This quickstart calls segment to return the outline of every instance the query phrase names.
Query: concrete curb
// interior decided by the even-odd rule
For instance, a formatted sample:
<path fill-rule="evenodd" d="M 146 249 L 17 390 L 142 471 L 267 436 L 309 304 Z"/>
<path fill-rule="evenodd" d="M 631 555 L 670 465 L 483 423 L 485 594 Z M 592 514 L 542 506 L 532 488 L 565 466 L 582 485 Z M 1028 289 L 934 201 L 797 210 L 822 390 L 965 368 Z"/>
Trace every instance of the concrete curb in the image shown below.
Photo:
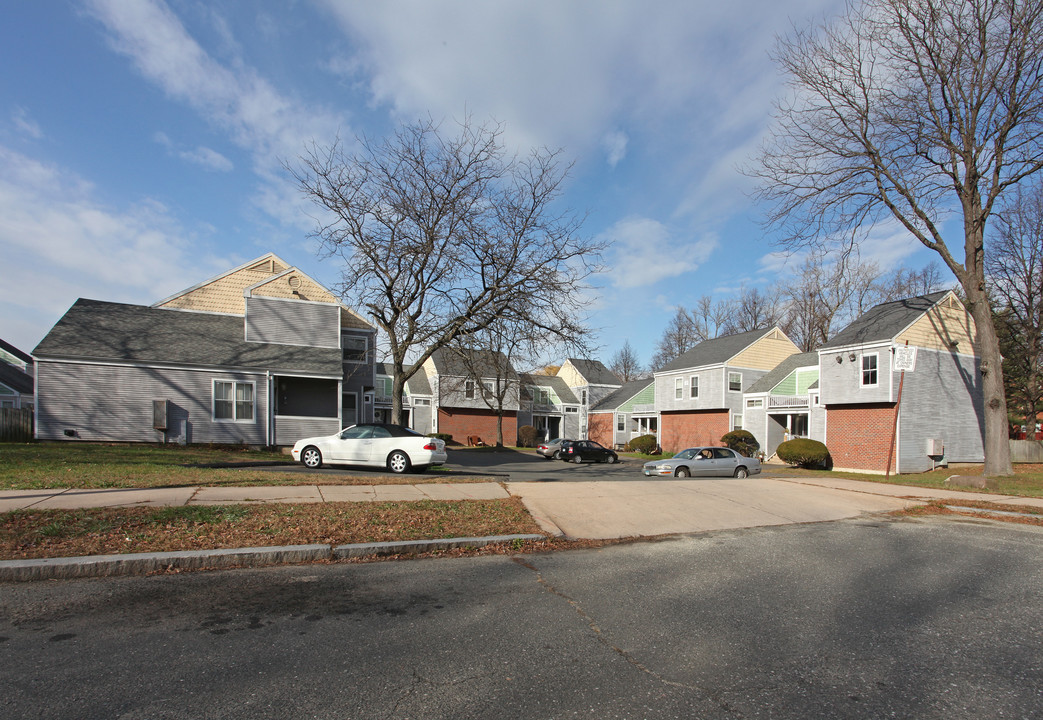
<path fill-rule="evenodd" d="M 250 567 L 401 554 L 414 554 L 463 547 L 478 547 L 503 542 L 540 540 L 546 537 L 535 533 L 474 538 L 456 538 L 332 546 L 327 544 L 147 553 L 0 561 L 0 582 L 23 582 L 27 581 L 137 575 L 168 570 L 190 570 Z"/>

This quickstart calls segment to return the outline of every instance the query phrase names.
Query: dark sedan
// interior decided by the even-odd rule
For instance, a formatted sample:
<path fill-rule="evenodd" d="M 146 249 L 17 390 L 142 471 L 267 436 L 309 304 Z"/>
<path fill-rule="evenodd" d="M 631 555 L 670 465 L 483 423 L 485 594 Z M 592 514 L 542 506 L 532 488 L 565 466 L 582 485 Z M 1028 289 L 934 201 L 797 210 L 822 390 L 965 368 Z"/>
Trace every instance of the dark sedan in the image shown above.
<path fill-rule="evenodd" d="M 605 447 L 594 441 L 586 440 L 580 440 L 563 445 L 560 451 L 562 460 L 578 463 L 587 462 L 605 462 L 611 464 L 618 462 L 618 455 L 612 450 Z"/>

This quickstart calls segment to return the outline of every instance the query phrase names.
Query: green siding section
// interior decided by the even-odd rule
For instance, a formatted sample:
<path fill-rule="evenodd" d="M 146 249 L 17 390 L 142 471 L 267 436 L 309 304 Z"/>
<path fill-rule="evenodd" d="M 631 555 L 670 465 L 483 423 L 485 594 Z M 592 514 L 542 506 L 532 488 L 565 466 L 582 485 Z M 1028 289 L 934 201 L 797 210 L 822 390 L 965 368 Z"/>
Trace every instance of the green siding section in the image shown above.
<path fill-rule="evenodd" d="M 640 392 L 617 409 L 617 412 L 624 413 L 632 412 L 633 406 L 639 404 L 653 404 L 655 400 L 655 387 L 653 383 Z"/>
<path fill-rule="evenodd" d="M 769 394 L 779 396 L 797 396 L 806 394 L 810 386 L 819 379 L 819 372 L 817 368 L 805 370 L 795 370 L 773 388 Z"/>

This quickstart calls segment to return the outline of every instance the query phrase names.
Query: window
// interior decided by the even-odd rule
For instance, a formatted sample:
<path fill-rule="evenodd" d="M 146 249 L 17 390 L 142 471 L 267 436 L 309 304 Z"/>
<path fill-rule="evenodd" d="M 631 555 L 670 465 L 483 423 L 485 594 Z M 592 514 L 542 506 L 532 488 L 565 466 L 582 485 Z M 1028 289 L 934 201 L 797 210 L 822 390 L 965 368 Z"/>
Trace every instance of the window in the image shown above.
<path fill-rule="evenodd" d="M 213 420 L 218 421 L 249 422 L 255 422 L 254 384 L 249 382 L 213 380 Z"/>
<path fill-rule="evenodd" d="M 625 415 L 621 414 L 617 414 L 617 431 L 621 432 L 625 432 Z"/>
<path fill-rule="evenodd" d="M 366 361 L 367 347 L 367 339 L 363 336 L 350 335 L 344 334 L 342 338 L 343 363 L 362 363 Z"/>
<path fill-rule="evenodd" d="M 417 398 L 413 400 L 415 406 L 430 406 L 432 400 L 424 398 Z"/>
<path fill-rule="evenodd" d="M 763 408 L 763 399 L 750 399 L 752 400 L 747 400 L 746 405 L 747 408 Z"/>
<path fill-rule="evenodd" d="M 810 397 L 811 404 L 814 408 L 819 406 L 819 394 L 812 394 Z"/>
<path fill-rule="evenodd" d="M 472 380 L 466 380 L 465 383 L 465 399 L 475 399 L 475 382 Z"/>
<path fill-rule="evenodd" d="M 683 395 L 683 378 L 675 378 L 675 399 L 682 399 Z"/>
<path fill-rule="evenodd" d="M 862 356 L 862 371 L 861 384 L 864 388 L 878 385 L 878 354 L 867 354 Z"/>
<path fill-rule="evenodd" d="M 728 449 L 717 448 L 713 448 L 713 455 L 715 459 L 724 459 L 731 460 L 735 459 L 735 455 L 732 450 Z"/>
<path fill-rule="evenodd" d="M 574 414 L 578 413 L 578 407 L 566 407 L 565 409 L 565 413 L 568 414 Z"/>
<path fill-rule="evenodd" d="M 494 396 L 494 384 L 490 381 L 482 381 L 483 392 L 483 396 L 487 398 Z"/>
<path fill-rule="evenodd" d="M 741 430 L 743 417 L 740 413 L 733 415 L 732 430 Z"/>
<path fill-rule="evenodd" d="M 585 406 L 587 403 L 587 391 L 588 390 L 584 389 L 581 392 L 581 403 Z"/>
<path fill-rule="evenodd" d="M 699 376 L 691 376 L 690 381 L 690 398 L 698 398 L 699 394 Z"/>
<path fill-rule="evenodd" d="M 742 388 L 742 374 L 737 372 L 728 372 L 728 391 L 741 392 Z"/>

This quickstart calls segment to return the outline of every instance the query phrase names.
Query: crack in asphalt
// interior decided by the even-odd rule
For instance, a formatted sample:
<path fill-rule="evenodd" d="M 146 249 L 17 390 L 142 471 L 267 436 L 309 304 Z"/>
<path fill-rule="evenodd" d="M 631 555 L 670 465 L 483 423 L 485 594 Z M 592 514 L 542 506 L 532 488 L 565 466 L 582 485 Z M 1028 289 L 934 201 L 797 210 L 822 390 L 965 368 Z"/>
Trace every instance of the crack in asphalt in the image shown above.
<path fill-rule="evenodd" d="M 716 692 L 701 686 L 688 684 L 668 679 L 646 665 L 626 651 L 611 642 L 594 619 L 582 606 L 580 602 L 558 589 L 544 578 L 537 567 L 523 558 L 513 557 L 515 563 L 529 570 L 535 575 L 537 582 L 548 592 L 566 601 L 589 626 L 597 641 L 601 643 L 617 654 L 633 667 L 664 685 L 698 693 L 715 704 L 721 709 L 738 718 L 744 717 L 743 713 L 734 707 Z"/>

